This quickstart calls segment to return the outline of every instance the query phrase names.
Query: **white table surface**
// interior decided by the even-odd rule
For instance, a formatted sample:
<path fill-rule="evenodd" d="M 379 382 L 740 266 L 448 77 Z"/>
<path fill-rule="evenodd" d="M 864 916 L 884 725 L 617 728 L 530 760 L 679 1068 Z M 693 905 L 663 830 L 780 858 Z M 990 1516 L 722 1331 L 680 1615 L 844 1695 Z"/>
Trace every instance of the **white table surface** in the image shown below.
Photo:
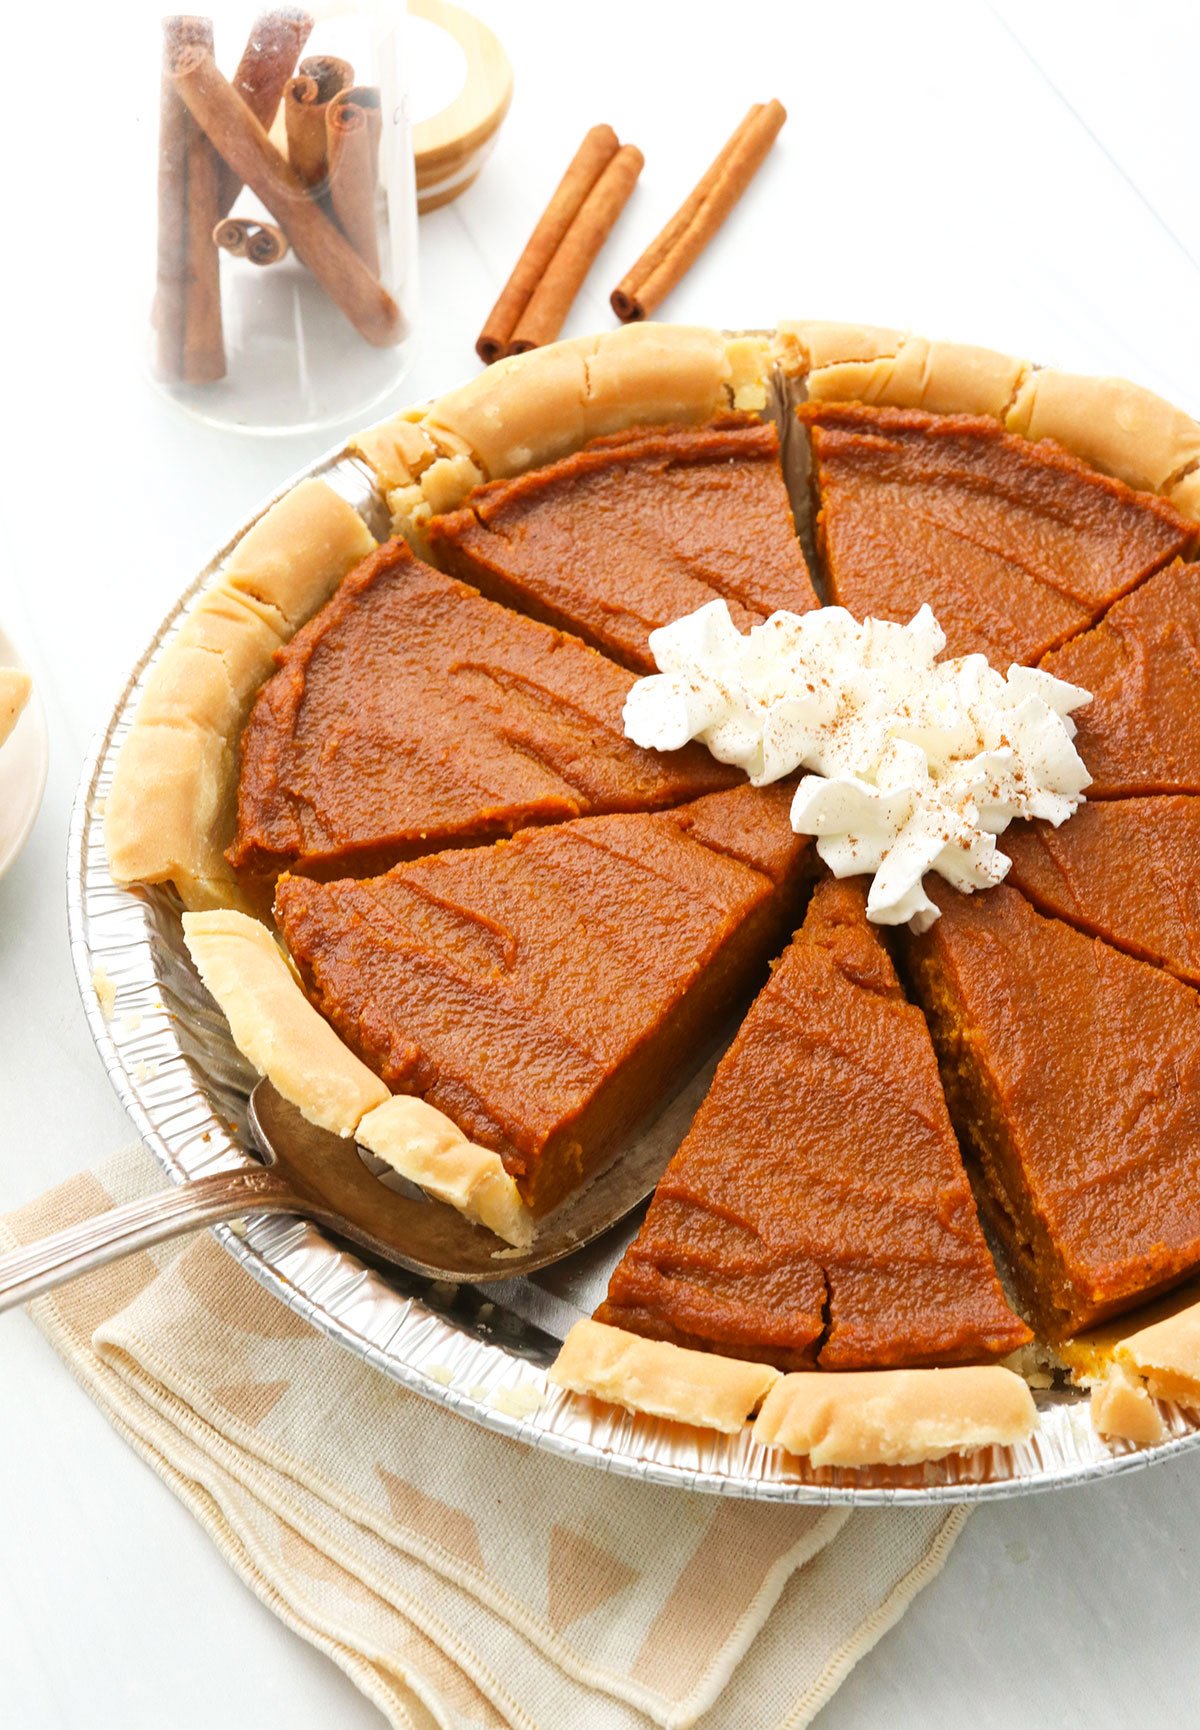
<path fill-rule="evenodd" d="M 399 400 L 417 400 L 474 372 L 473 339 L 494 292 L 585 126 L 604 119 L 643 147 L 648 162 L 635 196 L 577 304 L 566 333 L 610 326 L 606 294 L 752 101 L 778 94 L 791 118 L 764 171 L 718 240 L 665 307 L 664 316 L 747 328 L 790 314 L 863 319 L 979 341 L 1083 370 L 1126 372 L 1200 414 L 1200 151 L 1193 114 L 1200 18 L 1189 4 L 964 3 L 666 5 L 477 3 L 513 55 L 517 95 L 497 153 L 472 191 L 422 224 L 423 348 Z M 0 1208 L 14 1205 L 128 1140 L 130 1131 L 89 1039 L 69 964 L 62 879 L 68 812 L 83 754 L 132 664 L 181 586 L 262 496 L 333 440 L 249 441 L 199 428 L 158 398 L 139 371 L 147 291 L 121 233 L 148 218 L 130 189 L 152 146 L 156 92 L 129 85 L 150 28 L 134 8 L 66 5 L 7 16 L 7 117 L 4 396 L 6 443 L 0 617 L 27 650 L 48 712 L 53 756 L 45 805 L 28 849 L 0 888 Z M 337 1671 L 285 1630 L 238 1584 L 182 1509 L 109 1429 L 22 1315 L 0 1317 L 0 1720 L 17 1730 L 201 1730 L 263 1725 L 367 1727 L 379 1721 Z M 1099 1487 L 999 1504 L 975 1515 L 941 1577 L 856 1671 L 820 1720 L 822 1730 L 887 1723 L 894 1730 L 1145 1724 L 1200 1708 L 1199 1458 Z"/>

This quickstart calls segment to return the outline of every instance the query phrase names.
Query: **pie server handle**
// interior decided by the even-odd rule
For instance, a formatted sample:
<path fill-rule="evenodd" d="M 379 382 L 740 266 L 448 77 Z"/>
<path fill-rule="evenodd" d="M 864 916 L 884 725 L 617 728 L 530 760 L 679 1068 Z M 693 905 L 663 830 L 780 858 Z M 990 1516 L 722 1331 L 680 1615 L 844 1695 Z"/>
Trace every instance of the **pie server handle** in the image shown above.
<path fill-rule="evenodd" d="M 0 1312 L 26 1302 L 66 1282 L 124 1256 L 197 1229 L 249 1213 L 307 1211 L 278 1173 L 260 1167 L 220 1172 L 132 1201 L 0 1256 Z"/>

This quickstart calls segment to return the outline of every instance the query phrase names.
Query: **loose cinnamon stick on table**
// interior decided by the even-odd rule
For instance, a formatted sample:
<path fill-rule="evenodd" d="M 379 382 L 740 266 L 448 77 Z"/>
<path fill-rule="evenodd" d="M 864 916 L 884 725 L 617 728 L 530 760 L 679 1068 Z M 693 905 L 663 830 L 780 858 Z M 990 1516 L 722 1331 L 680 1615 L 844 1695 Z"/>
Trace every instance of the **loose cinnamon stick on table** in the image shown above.
<path fill-rule="evenodd" d="M 508 353 L 521 353 L 555 340 L 580 287 L 634 187 L 643 165 L 643 155 L 635 146 L 625 145 L 616 152 L 583 202 L 525 307 L 509 345 Z"/>
<path fill-rule="evenodd" d="M 187 52 L 212 53 L 212 21 L 199 17 L 169 16 L 163 22 L 163 79 L 160 116 L 158 193 L 157 280 L 154 310 L 156 334 L 156 371 L 162 380 L 205 384 L 223 377 L 226 369 L 221 318 L 218 253 L 211 237 L 218 210 L 219 157 L 178 96 L 171 73 L 180 54 Z"/>
<path fill-rule="evenodd" d="M 684 204 L 642 255 L 611 295 L 612 309 L 624 323 L 649 317 L 682 277 L 726 219 L 765 158 L 786 119 L 786 109 L 776 100 L 753 106 Z"/>
<path fill-rule="evenodd" d="M 328 104 L 326 115 L 330 210 L 343 233 L 370 269 L 378 275 L 379 261 L 376 214 L 377 169 L 381 121 L 379 92 L 365 86 L 343 91 Z"/>
<path fill-rule="evenodd" d="M 265 12 L 255 20 L 232 82 L 233 87 L 262 126 L 269 131 L 285 89 L 313 26 L 313 19 L 301 9 L 289 7 Z M 218 211 L 220 217 L 227 215 L 241 190 L 241 181 L 224 162 L 220 173 Z"/>
<path fill-rule="evenodd" d="M 354 84 L 353 68 L 345 61 L 328 55 L 302 60 L 297 76 L 288 81 L 284 98 L 289 160 L 301 179 L 312 189 L 321 189 L 328 176 L 327 140 L 327 110 L 333 98 Z"/>
<path fill-rule="evenodd" d="M 245 182 L 277 220 L 299 258 L 362 336 L 376 346 L 391 346 L 402 339 L 407 329 L 399 306 L 312 197 L 297 172 L 273 146 L 265 132 L 204 49 L 186 48 L 176 55 L 173 68 L 174 88 L 221 156 Z"/>
<path fill-rule="evenodd" d="M 589 129 L 520 256 L 477 341 L 476 352 L 487 365 L 506 353 L 520 318 L 588 194 L 620 147 L 617 135 L 609 125 L 599 125 Z"/>

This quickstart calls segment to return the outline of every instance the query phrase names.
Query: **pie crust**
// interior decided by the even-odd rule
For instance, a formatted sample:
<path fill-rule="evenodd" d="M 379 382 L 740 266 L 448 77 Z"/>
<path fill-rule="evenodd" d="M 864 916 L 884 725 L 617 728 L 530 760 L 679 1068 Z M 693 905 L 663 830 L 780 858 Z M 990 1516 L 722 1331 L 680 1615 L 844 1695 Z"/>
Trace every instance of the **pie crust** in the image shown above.
<path fill-rule="evenodd" d="M 1003 418 L 1031 368 L 1032 363 L 978 346 L 936 341 L 878 328 L 799 323 L 781 325 L 776 349 L 786 370 L 804 372 L 809 401 L 856 401 L 871 405 L 919 409 L 939 413 L 968 413 Z"/>
<path fill-rule="evenodd" d="M 257 690 L 273 670 L 273 654 L 319 608 L 350 569 L 377 545 L 356 510 L 323 481 L 305 480 L 270 507 L 238 543 L 226 563 L 220 582 L 200 597 L 150 673 L 130 733 L 123 744 L 105 806 L 105 836 L 111 874 L 118 884 L 174 882 L 187 908 L 238 906 L 243 899 L 222 852 L 232 837 L 239 740 Z"/>
<path fill-rule="evenodd" d="M 215 910 L 184 913 L 183 928 L 186 944 L 202 980 L 228 1020 L 235 1044 L 244 1057 L 314 1124 L 339 1136 L 352 1134 L 365 1114 L 391 1097 L 385 1085 L 351 1053 L 304 996 L 278 943 L 264 924 L 238 911 Z"/>
<path fill-rule="evenodd" d="M 353 439 L 353 447 L 371 465 L 387 498 L 395 530 L 424 552 L 423 528 L 430 515 L 459 508 L 473 485 L 507 477 L 571 453 L 591 439 L 638 424 L 704 422 L 727 410 L 761 412 L 767 404 L 768 341 L 762 336 L 726 336 L 709 329 L 641 323 L 595 336 L 567 340 L 500 361 L 423 409 L 406 411 Z"/>
<path fill-rule="evenodd" d="M 446 1115 L 416 1096 L 394 1095 L 371 1110 L 357 1123 L 356 1140 L 399 1174 L 515 1246 L 527 1247 L 534 1238 L 533 1218 L 495 1152 L 472 1143 Z"/>
<path fill-rule="evenodd" d="M 529 1230 L 497 1155 L 468 1142 L 447 1117 L 413 1099 L 393 1097 L 308 1003 L 269 929 L 239 912 L 242 895 L 221 854 L 231 835 L 238 740 L 253 697 L 272 669 L 272 656 L 376 543 L 356 512 L 322 481 L 305 481 L 271 508 L 230 554 L 220 582 L 197 602 L 152 671 L 107 798 L 106 838 L 113 877 L 121 884 L 173 882 L 184 900 L 187 946 L 246 1057 L 315 1122 L 358 1137 L 407 1175 L 516 1242 Z M 1052 437 L 1098 469 L 1159 494 L 1200 522 L 1200 426 L 1180 410 L 1124 380 L 1080 378 L 985 349 L 869 326 L 800 320 L 781 324 L 773 339 L 647 324 L 558 344 L 498 364 L 457 390 L 360 434 L 352 444 L 384 490 L 396 527 L 419 549 L 429 515 L 459 507 L 472 487 L 559 458 L 598 436 L 638 424 L 704 421 L 729 410 L 763 411 L 769 399 L 849 400 L 991 416 L 1027 439 Z M 761 1405 L 754 1440 L 808 1454 L 814 1465 L 909 1462 L 1024 1439 L 1037 1422 L 1028 1387 L 1000 1367 L 794 1374 L 645 1339 L 586 1320 L 573 1329 L 550 1376 L 558 1384 L 639 1410 L 733 1432 Z M 1200 1401 L 1200 1303 L 1129 1335 L 1092 1364 L 1102 1423 L 1153 1430 L 1144 1407 L 1156 1397 Z"/>
<path fill-rule="evenodd" d="M 1200 424 L 1174 405 L 1141 386 L 1119 377 L 1094 377 L 1035 367 L 1031 362 L 970 345 L 937 341 L 881 328 L 808 321 L 782 322 L 774 343 L 775 357 L 786 374 L 804 379 L 809 400 L 855 401 L 936 412 L 987 414 L 1002 420 L 1008 430 L 1033 440 L 1051 438 L 1100 471 L 1113 475 L 1137 489 L 1161 494 L 1187 515 L 1200 518 Z"/>
<path fill-rule="evenodd" d="M 1036 1408 L 1027 1383 L 1013 1371 L 997 1366 L 826 1373 L 817 1370 L 786 1375 L 771 1389 L 754 1424 L 754 1441 L 808 1457 L 813 1466 L 859 1467 L 871 1464 L 908 1465 L 991 1446 L 1011 1446 L 1027 1440 L 1037 1426 Z"/>
<path fill-rule="evenodd" d="M 630 1410 L 727 1433 L 737 1433 L 782 1377 L 769 1365 L 724 1357 L 630 1334 L 625 1330 L 587 1319 L 573 1325 L 547 1377 L 552 1383 L 575 1393 L 589 1395 Z"/>
<path fill-rule="evenodd" d="M 1194 1281 L 1150 1305 L 1142 1314 L 1142 1325 L 1128 1333 L 1129 1318 L 1083 1334 L 1057 1348 L 1076 1382 L 1092 1388 L 1091 1412 L 1098 1433 L 1146 1445 L 1162 1440 L 1167 1432 L 1154 1401 L 1167 1401 L 1200 1409 L 1200 1286 Z"/>

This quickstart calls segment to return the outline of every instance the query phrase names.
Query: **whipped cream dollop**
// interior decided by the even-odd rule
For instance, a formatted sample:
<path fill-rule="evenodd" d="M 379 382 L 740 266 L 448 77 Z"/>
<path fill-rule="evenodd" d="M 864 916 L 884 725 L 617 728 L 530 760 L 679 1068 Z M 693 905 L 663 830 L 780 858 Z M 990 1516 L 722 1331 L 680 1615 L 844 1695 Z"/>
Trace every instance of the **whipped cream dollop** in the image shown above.
<path fill-rule="evenodd" d="M 939 661 L 947 639 L 927 605 L 906 626 L 869 618 L 860 623 L 842 607 L 824 607 L 801 616 L 781 610 L 743 635 L 734 625 L 724 600 L 716 600 L 649 636 L 659 673 L 636 681 L 624 707 L 625 734 L 641 746 L 669 751 L 698 739 L 721 761 L 741 766 L 758 786 L 805 769 L 790 810 L 793 829 L 817 837 L 817 852 L 837 877 L 873 873 L 866 911 L 873 921 L 926 930 L 940 913 L 921 885 L 929 869 L 966 892 L 999 884 L 1011 864 L 995 840 L 1016 817 L 1045 819 L 1058 826 L 1078 809 L 1091 779 L 1075 747 L 1072 711 L 1090 701 L 1090 693 L 1036 669 L 1014 665 L 1002 676 L 979 654 Z"/>

